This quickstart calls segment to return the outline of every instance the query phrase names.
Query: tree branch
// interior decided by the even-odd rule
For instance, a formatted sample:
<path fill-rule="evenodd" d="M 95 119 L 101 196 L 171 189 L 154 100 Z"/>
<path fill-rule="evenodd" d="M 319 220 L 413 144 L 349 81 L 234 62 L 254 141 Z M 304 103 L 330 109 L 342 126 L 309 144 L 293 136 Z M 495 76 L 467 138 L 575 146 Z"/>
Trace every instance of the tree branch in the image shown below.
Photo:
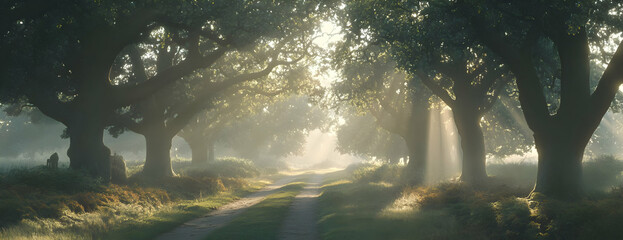
<path fill-rule="evenodd" d="M 132 70 L 137 79 L 136 83 L 137 82 L 142 82 L 147 81 L 148 78 L 145 69 L 144 62 L 141 57 L 142 55 L 141 49 L 138 46 L 134 45 L 130 47 L 129 48 L 128 55 L 130 59 L 132 66 Z"/>
<path fill-rule="evenodd" d="M 234 85 L 244 82 L 264 77 L 270 74 L 275 67 L 285 64 L 281 61 L 273 61 L 264 69 L 260 71 L 251 73 L 241 74 L 239 75 L 221 82 L 209 84 L 204 89 L 200 95 L 200 97 L 196 99 L 185 107 L 178 115 L 167 124 L 171 133 L 177 133 L 194 117 L 196 113 L 206 108 L 212 104 L 211 99 L 215 97 L 220 92 Z"/>
<path fill-rule="evenodd" d="M 519 99 L 527 122 L 530 128 L 535 132 L 539 132 L 548 128 L 551 118 L 543 90 L 536 71 L 531 59 L 531 44 L 523 44 L 521 49 L 511 45 L 502 37 L 491 30 L 487 28 L 488 24 L 481 18 L 471 17 L 471 22 L 477 34 L 485 45 L 498 55 L 508 65 L 515 76 L 518 88 L 520 90 Z"/>
<path fill-rule="evenodd" d="M 623 40 L 619 45 L 614 55 L 603 74 L 595 90 L 590 97 L 590 102 L 588 107 L 589 111 L 587 115 L 587 124 L 590 124 L 593 129 L 596 129 L 600 122 L 602 117 L 607 111 L 619 89 L 619 87 L 623 81 Z"/>
<path fill-rule="evenodd" d="M 217 61 L 220 57 L 224 55 L 227 49 L 223 48 L 219 48 L 207 56 L 197 60 L 195 59 L 187 59 L 178 64 L 160 72 L 146 81 L 136 84 L 131 85 L 129 84 L 112 87 L 111 94 L 115 97 L 112 103 L 112 106 L 117 107 L 126 106 L 151 96 L 154 92 L 184 76 L 189 74 L 196 70 L 196 69 L 208 67 Z"/>
<path fill-rule="evenodd" d="M 450 108 L 454 108 L 455 106 L 455 101 L 444 88 L 433 82 L 429 77 L 422 73 L 418 71 L 416 73 L 418 77 L 433 93 L 434 94 L 443 100 Z"/>

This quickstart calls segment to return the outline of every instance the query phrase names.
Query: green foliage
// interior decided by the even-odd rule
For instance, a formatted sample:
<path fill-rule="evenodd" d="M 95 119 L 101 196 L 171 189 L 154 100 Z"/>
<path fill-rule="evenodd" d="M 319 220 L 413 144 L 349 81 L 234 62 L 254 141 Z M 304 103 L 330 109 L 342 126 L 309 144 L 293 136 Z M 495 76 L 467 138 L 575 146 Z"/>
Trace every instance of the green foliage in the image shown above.
<path fill-rule="evenodd" d="M 404 140 L 401 136 L 392 133 L 382 128 L 371 114 L 367 114 L 362 116 L 351 113 L 346 113 L 350 111 L 344 111 L 346 114 L 344 124 L 340 125 L 337 131 L 337 149 L 343 153 L 348 153 L 363 157 L 373 158 L 390 163 L 397 163 L 400 158 L 406 158 L 408 155 L 408 150 Z"/>
<path fill-rule="evenodd" d="M 296 182 L 287 185 L 279 189 L 279 192 L 269 195 L 266 199 L 251 207 L 224 227 L 216 230 L 205 239 L 277 239 L 281 225 L 286 217 L 290 206 L 297 194 L 303 189 L 304 183 Z"/>

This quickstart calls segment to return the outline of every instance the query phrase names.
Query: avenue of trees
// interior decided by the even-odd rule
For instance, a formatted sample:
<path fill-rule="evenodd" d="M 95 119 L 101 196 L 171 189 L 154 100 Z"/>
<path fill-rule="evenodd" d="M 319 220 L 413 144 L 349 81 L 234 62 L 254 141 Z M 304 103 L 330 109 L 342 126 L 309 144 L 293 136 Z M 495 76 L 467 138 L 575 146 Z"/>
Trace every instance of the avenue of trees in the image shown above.
<path fill-rule="evenodd" d="M 68 1 L 51 3 L 47 1 L 6 1 L 2 7 L 2 52 L 4 56 L 2 64 L 2 101 L 9 104 L 32 105 L 51 118 L 65 124 L 70 142 L 68 153 L 71 168 L 85 170 L 94 176 L 110 179 L 110 151 L 102 142 L 105 127 L 119 123 L 119 112 L 129 111 L 140 116 L 142 128 L 158 128 L 146 134 L 148 158 L 144 171 L 154 175 L 173 175 L 164 153 L 170 143 L 171 134 L 179 132 L 194 110 L 200 109 L 217 94 L 232 85 L 261 78 L 280 66 L 294 63 L 307 55 L 306 39 L 320 14 L 313 13 L 323 8 L 323 3 L 311 1 L 123 1 Z M 193 84 L 193 90 L 198 90 L 194 99 L 175 109 L 185 113 L 173 113 L 165 109 L 182 96 L 172 88 L 194 79 L 202 84 Z M 210 72 L 211 67 L 234 54 L 248 54 L 251 62 L 238 63 L 221 72 Z M 162 126 L 165 113 L 173 116 L 176 123 L 171 122 L 171 126 Z M 166 104 L 157 103 L 164 98 L 156 95 L 171 95 Z"/>
<path fill-rule="evenodd" d="M 405 162 L 409 184 L 424 184 L 431 155 L 430 137 L 433 115 L 449 109 L 459 140 L 461 167 L 460 181 L 478 187 L 490 181 L 486 169 L 487 159 L 520 155 L 535 149 L 538 154 L 538 174 L 533 192 L 561 199 L 575 199 L 582 195 L 582 163 L 587 152 L 598 154 L 613 137 L 620 120 L 607 111 L 620 112 L 621 106 L 617 94 L 623 79 L 623 3 L 615 1 L 581 0 L 521 1 L 481 0 L 426 1 L 422 0 L 262 0 L 82 1 L 7 0 L 0 3 L 0 101 L 8 115 L 40 113 L 64 125 L 70 144 L 67 154 L 71 167 L 108 181 L 111 175 L 110 150 L 103 142 L 104 134 L 119 135 L 129 131 L 142 135 L 147 146 L 143 175 L 153 178 L 175 177 L 171 162 L 172 139 L 179 135 L 191 148 L 193 165 L 200 166 L 215 160 L 215 147 L 220 144 L 236 151 L 240 156 L 253 159 L 272 159 L 299 153 L 310 130 L 336 128 L 340 151 L 394 163 Z M 340 28 L 341 39 L 328 50 L 319 49 L 315 41 L 322 21 L 332 21 Z M 340 78 L 324 88 L 318 79 L 323 67 L 336 71 Z M 329 117 L 320 107 L 332 108 L 337 116 Z"/>
<path fill-rule="evenodd" d="M 533 135 L 538 157 L 538 171 L 537 182 L 533 192 L 559 198 L 574 198 L 581 195 L 582 160 L 586 146 L 615 97 L 623 78 L 623 48 L 618 47 L 618 40 L 623 26 L 619 18 L 623 7 L 621 3 L 606 1 L 461 1 L 349 1 L 344 8 L 342 24 L 347 32 L 347 41 L 365 42 L 387 50 L 400 68 L 407 72 L 413 81 L 420 81 L 452 109 L 461 139 L 463 154 L 462 180 L 478 184 L 486 177 L 484 139 L 480 125 L 481 117 L 490 110 L 511 80 L 515 80 L 518 97 L 525 120 Z M 601 74 L 597 68 L 590 65 L 607 65 Z M 348 50 L 359 49 L 350 46 Z"/>

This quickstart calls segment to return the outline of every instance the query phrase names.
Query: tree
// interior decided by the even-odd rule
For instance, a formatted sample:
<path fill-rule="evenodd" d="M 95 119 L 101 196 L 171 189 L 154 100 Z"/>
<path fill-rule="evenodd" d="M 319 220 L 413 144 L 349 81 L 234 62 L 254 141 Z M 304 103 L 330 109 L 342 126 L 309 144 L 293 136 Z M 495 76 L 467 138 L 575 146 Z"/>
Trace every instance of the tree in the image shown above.
<path fill-rule="evenodd" d="M 209 163 L 215 161 L 215 143 L 218 139 L 221 131 L 233 121 L 245 114 L 238 111 L 243 110 L 248 110 L 248 108 L 243 108 L 238 105 L 233 106 L 230 104 L 224 105 L 222 106 L 214 107 L 208 110 L 204 113 L 199 113 L 196 118 L 183 128 L 178 135 L 183 138 L 190 148 L 192 156 L 191 155 L 192 164 L 197 166 Z"/>
<path fill-rule="evenodd" d="M 533 193 L 542 193 L 547 196 L 564 199 L 577 199 L 581 194 L 582 160 L 585 148 L 595 130 L 614 99 L 623 78 L 623 48 L 620 44 L 612 43 L 613 36 L 623 31 L 620 19 L 623 8 L 620 2 L 602 1 L 523 1 L 519 2 L 507 1 L 458 1 L 450 4 L 445 8 L 465 23 L 465 32 L 471 34 L 471 38 L 480 40 L 483 45 L 494 51 L 512 71 L 516 79 L 521 105 L 527 124 L 534 133 L 534 138 L 539 157 L 537 180 Z M 608 64 L 595 87 L 591 86 L 591 61 Z M 558 83 L 560 87 L 554 103 L 548 101 L 548 96 L 543 92 L 544 83 L 549 80 Z M 552 79 L 547 79 L 547 75 L 543 76 L 541 69 L 545 61 L 556 62 L 558 66 L 559 75 Z M 540 53 L 544 46 L 551 46 L 552 53 L 545 56 Z M 601 56 L 597 57 L 591 54 L 592 49 L 599 52 Z"/>
<path fill-rule="evenodd" d="M 499 103 L 494 105 L 491 110 L 484 115 L 481 124 L 486 142 L 485 149 L 489 159 L 494 158 L 501 159 L 513 155 L 522 155 L 528 152 L 533 148 L 534 144 L 532 137 L 532 132 L 528 127 L 522 115 L 516 93 L 509 93 L 500 95 Z M 506 90 L 516 88 L 512 85 Z"/>
<path fill-rule="evenodd" d="M 390 132 L 384 129 L 377 124 L 376 118 L 368 113 L 363 113 L 366 115 L 361 115 L 352 109 L 351 112 L 343 114 L 344 123 L 338 126 L 336 133 L 338 139 L 337 144 L 337 148 L 340 152 L 352 154 L 361 157 L 370 158 L 392 164 L 397 164 L 402 157 L 405 161 L 410 154 L 403 138 L 399 135 Z"/>
<path fill-rule="evenodd" d="M 104 128 L 109 125 L 115 109 L 146 99 L 159 89 L 199 69 L 210 66 L 228 51 L 247 46 L 261 37 L 278 37 L 286 30 L 292 28 L 317 9 L 319 3 L 314 1 L 248 1 L 244 0 L 166 1 L 85 1 L 59 1 L 51 5 L 45 1 L 33 1 L 26 3 L 19 1 L 8 1 L 2 11 L 8 21 L 0 26 L 3 34 L 1 52 L 12 61 L 2 67 L 1 77 L 3 87 L 11 88 L 10 101 L 26 101 L 36 106 L 45 114 L 67 126 L 70 145 L 68 152 L 72 168 L 85 170 L 95 176 L 109 180 L 109 159 L 110 151 L 102 142 Z M 186 53 L 184 58 L 165 70 L 138 84 L 128 84 L 112 81 L 119 66 L 118 62 L 119 56 L 127 47 L 148 40 L 151 32 L 160 27 L 167 27 L 177 45 Z"/>
<path fill-rule="evenodd" d="M 306 33 L 303 29 L 298 29 L 293 36 L 288 36 L 277 42 L 270 40 L 260 40 L 258 46 L 244 51 L 231 52 L 224 56 L 209 69 L 199 72 L 176 84 L 146 101 L 131 107 L 128 112 L 121 114 L 119 121 L 122 127 L 126 127 L 132 131 L 141 134 L 145 137 L 147 149 L 146 154 L 146 160 L 143 170 L 145 176 L 160 178 L 174 175 L 171 165 L 170 152 L 173 137 L 179 133 L 201 111 L 212 108 L 214 102 L 219 101 L 227 108 L 232 111 L 246 101 L 254 101 L 248 97 L 248 90 L 253 89 L 252 85 L 266 89 L 270 88 L 274 91 L 302 87 L 301 79 L 290 73 L 291 69 L 297 70 L 296 64 L 307 55 L 308 44 L 305 36 L 299 36 L 299 31 Z M 163 36 L 165 43 L 157 43 L 157 58 L 150 67 L 136 54 L 130 55 L 132 70 L 139 76 L 146 76 L 145 69 L 166 69 L 178 58 L 175 54 L 175 46 L 171 46 L 166 43 L 166 37 Z M 208 79 L 208 83 L 197 84 L 199 78 L 203 83 Z M 113 128 L 118 130 L 123 128 Z"/>
<path fill-rule="evenodd" d="M 346 34 L 346 38 L 336 52 L 335 67 L 341 71 L 343 81 L 335 83 L 333 87 L 335 96 L 339 102 L 348 102 L 356 107 L 359 112 L 367 112 L 376 118 L 378 126 L 403 138 L 409 152 L 409 160 L 408 165 L 410 181 L 416 184 L 424 183 L 427 153 L 427 140 L 428 136 L 430 99 L 431 93 L 421 86 L 421 83 L 397 68 L 388 52 L 381 47 L 362 40 L 359 35 Z"/>
<path fill-rule="evenodd" d="M 234 135 L 243 134 L 242 138 L 230 141 L 228 145 L 233 146 L 239 146 L 239 148 L 234 147 L 238 152 L 253 151 L 267 144 L 262 144 L 265 139 L 256 139 L 258 132 L 278 135 L 283 131 L 296 131 L 288 125 L 283 125 L 277 128 L 272 128 L 276 121 L 265 120 L 267 111 L 276 116 L 272 109 L 279 104 L 293 98 L 292 94 L 312 94 L 319 89 L 318 82 L 311 78 L 303 79 L 310 74 L 304 71 L 305 66 L 299 66 L 292 72 L 297 72 L 298 77 L 292 75 L 287 78 L 303 78 L 294 85 L 286 84 L 279 80 L 272 82 L 278 84 L 257 84 L 253 86 L 245 85 L 237 88 L 238 94 L 228 97 L 227 100 L 217 102 L 218 106 L 213 107 L 204 113 L 200 114 L 178 134 L 189 144 L 193 157 L 193 164 L 198 165 L 214 161 L 215 151 L 215 143 L 220 142 L 227 142 L 223 139 L 232 139 L 227 135 Z M 292 114 L 291 119 L 295 116 L 303 116 L 307 113 L 293 113 L 287 108 L 277 113 L 285 116 Z M 255 143 L 247 142 L 247 139 L 255 139 Z M 240 145 L 239 142 L 246 142 L 248 145 Z M 303 131 L 305 127 L 301 126 L 299 130 Z M 311 121 L 307 124 L 314 124 L 315 121 Z"/>
<path fill-rule="evenodd" d="M 301 153 L 305 144 L 306 138 L 310 131 L 314 129 L 322 129 L 327 122 L 326 113 L 315 104 L 318 96 L 324 94 L 320 88 L 314 88 L 309 91 L 297 94 L 287 94 L 279 98 L 272 103 L 259 109 L 251 114 L 229 124 L 221 133 L 220 143 L 225 147 L 231 148 L 241 157 L 248 158 L 260 165 L 275 166 L 279 158 Z"/>
<path fill-rule="evenodd" d="M 348 30 L 354 38 L 374 42 L 387 50 L 397 62 L 399 67 L 418 79 L 446 104 L 452 109 L 454 120 L 461 138 L 461 143 L 463 164 L 461 180 L 476 185 L 483 183 L 487 177 L 486 170 L 486 155 L 484 138 L 480 124 L 483 115 L 489 111 L 510 79 L 505 68 L 481 46 L 460 32 L 462 25 L 453 18 L 451 13 L 424 6 L 418 1 L 353 1 L 347 5 L 346 10 L 348 17 Z"/>

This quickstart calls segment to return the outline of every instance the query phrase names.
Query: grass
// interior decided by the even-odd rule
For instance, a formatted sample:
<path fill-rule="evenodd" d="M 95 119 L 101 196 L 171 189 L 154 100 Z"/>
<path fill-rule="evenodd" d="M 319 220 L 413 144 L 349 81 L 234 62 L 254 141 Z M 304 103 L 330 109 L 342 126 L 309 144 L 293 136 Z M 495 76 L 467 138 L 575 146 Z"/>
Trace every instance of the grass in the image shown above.
<path fill-rule="evenodd" d="M 358 169 L 352 170 L 341 179 L 334 178 L 322 187 L 323 192 L 320 198 L 320 215 L 319 228 L 322 239 L 623 239 L 623 194 L 623 189 L 615 188 L 606 193 L 592 194 L 585 199 L 574 202 L 562 202 L 537 196 L 532 200 L 523 198 L 530 188 L 511 188 L 504 183 L 495 182 L 498 178 L 492 178 L 492 182 L 483 188 L 475 189 L 458 182 L 447 182 L 432 186 L 411 187 L 403 185 L 397 177 L 393 180 L 386 177 L 378 178 L 395 172 L 390 168 L 370 168 L 364 165 Z M 505 171 L 510 171 L 513 165 L 507 165 Z"/>
<path fill-rule="evenodd" d="M 150 216 L 141 218 L 134 218 L 130 221 L 115 228 L 103 235 L 103 239 L 152 239 L 159 235 L 171 230 L 183 223 L 203 215 L 223 205 L 236 200 L 243 196 L 260 189 L 263 184 L 256 182 L 255 184 L 246 188 L 235 191 L 226 191 L 197 200 L 191 201 L 184 201 L 166 209 L 164 209 Z"/>
<path fill-rule="evenodd" d="M 141 202 L 128 204 L 120 203 L 101 207 L 96 211 L 79 214 L 67 211 L 61 218 L 45 218 L 25 219 L 17 224 L 4 228 L 0 232 L 0 239 L 151 239 L 160 234 L 168 231 L 185 222 L 208 212 L 222 205 L 235 200 L 262 187 L 266 183 L 260 182 L 254 182 L 243 189 L 226 191 L 197 200 L 183 200 L 160 206 L 154 206 Z"/>
<path fill-rule="evenodd" d="M 4 228 L 0 232 L 0 239 L 152 239 L 156 236 L 172 229 L 186 221 L 197 217 L 262 187 L 266 183 L 260 182 L 254 182 L 243 189 L 226 191 L 200 199 L 179 201 L 157 207 L 141 202 L 129 204 L 120 203 L 101 207 L 96 211 L 78 214 L 71 212 L 65 212 L 63 216 L 57 219 L 53 218 L 46 218 L 24 219 L 20 223 Z"/>
<path fill-rule="evenodd" d="M 248 209 L 237 217 L 230 223 L 222 228 L 218 229 L 205 239 L 255 239 L 259 240 L 264 239 L 277 239 L 281 225 L 286 217 L 290 206 L 297 194 L 300 193 L 304 186 L 303 182 L 293 182 L 279 189 L 279 192 L 270 195 L 264 200 Z"/>
<path fill-rule="evenodd" d="M 14 169 L 0 174 L 0 239 L 152 239 L 156 236 L 218 207 L 259 189 L 268 182 L 259 179 L 219 178 L 198 175 L 194 177 L 182 176 L 169 179 L 151 180 L 143 178 L 138 174 L 130 178 L 129 185 L 104 184 L 87 176 L 81 172 L 68 169 L 49 169 L 44 166 L 27 169 Z"/>

